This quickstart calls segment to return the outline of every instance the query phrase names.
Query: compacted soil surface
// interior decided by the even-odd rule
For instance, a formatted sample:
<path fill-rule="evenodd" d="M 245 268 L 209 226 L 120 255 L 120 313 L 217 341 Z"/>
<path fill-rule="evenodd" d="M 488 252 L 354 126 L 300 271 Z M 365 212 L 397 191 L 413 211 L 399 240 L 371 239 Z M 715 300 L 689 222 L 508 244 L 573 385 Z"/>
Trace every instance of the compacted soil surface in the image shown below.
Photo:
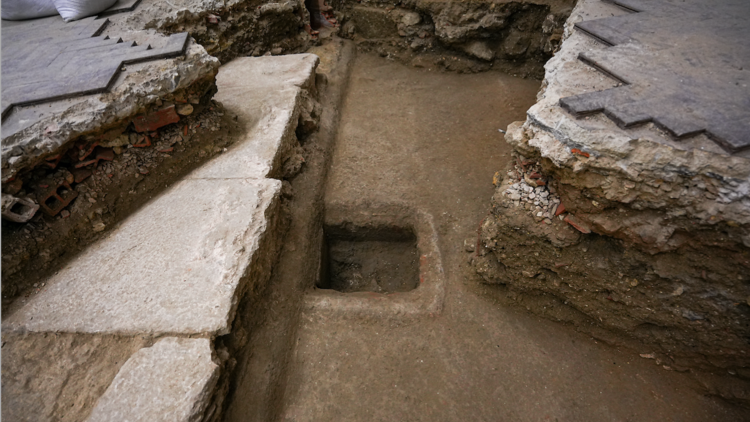
<path fill-rule="evenodd" d="M 673 371 L 639 356 L 650 351 L 614 348 L 564 325 L 540 319 L 520 307 L 497 302 L 497 287 L 481 285 L 469 263 L 477 237 L 478 224 L 488 212 L 495 171 L 505 168 L 511 152 L 500 131 L 513 121 L 525 119 L 525 112 L 534 102 L 540 83 L 495 72 L 467 75 L 441 72 L 435 69 L 409 67 L 376 56 L 360 55 L 353 65 L 325 193 L 325 205 L 354 202 L 365 208 L 399 204 L 433 216 L 445 278 L 445 294 L 440 311 L 402 318 L 399 313 L 375 312 L 353 315 L 308 306 L 302 312 L 279 411 L 281 420 L 312 421 L 334 420 L 405 421 L 731 421 L 750 420 L 747 412 L 703 393 L 699 384 L 687 374 Z M 376 295 L 400 289 L 377 289 L 375 285 L 388 285 L 382 279 L 347 295 Z M 417 277 L 413 267 L 404 265 L 405 278 Z M 315 289 L 334 287 L 322 280 Z M 333 268 L 350 280 L 354 275 Z"/>

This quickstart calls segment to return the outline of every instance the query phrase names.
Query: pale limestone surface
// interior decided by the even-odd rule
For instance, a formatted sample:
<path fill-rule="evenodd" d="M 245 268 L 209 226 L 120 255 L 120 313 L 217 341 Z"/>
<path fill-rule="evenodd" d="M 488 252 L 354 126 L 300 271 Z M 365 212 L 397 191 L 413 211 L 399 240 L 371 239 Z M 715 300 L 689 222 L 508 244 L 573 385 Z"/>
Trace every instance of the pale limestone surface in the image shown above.
<path fill-rule="evenodd" d="M 278 180 L 193 180 L 181 181 L 126 220 L 106 238 L 89 248 L 46 282 L 50 286 L 4 322 L 4 329 L 32 331 L 135 334 L 139 333 L 224 334 L 228 332 L 237 299 L 235 294 L 268 226 L 269 214 L 275 211 L 281 184 Z"/>
<path fill-rule="evenodd" d="M 278 177 L 275 173 L 280 167 L 281 161 L 291 148 L 297 144 L 295 133 L 299 111 L 301 89 L 310 89 L 314 88 L 315 69 L 319 61 L 317 56 L 310 54 L 299 54 L 274 57 L 238 58 L 223 66 L 217 76 L 217 84 L 220 88 L 214 98 L 222 103 L 225 107 L 238 115 L 249 137 L 243 142 L 237 144 L 229 153 L 215 158 L 212 162 L 191 174 L 189 178 L 249 178 Z"/>
<path fill-rule="evenodd" d="M 286 154 L 297 142 L 294 134 L 302 88 L 313 89 L 317 55 L 302 55 L 237 59 L 223 67 L 218 78 L 219 97 L 229 111 L 250 122 L 246 138 L 169 189 L 128 218 L 106 238 L 89 248 L 47 281 L 48 287 L 3 322 L 3 329 L 17 331 L 140 334 L 190 334 L 223 335 L 228 333 L 239 298 L 247 287 L 267 280 L 269 255 L 276 252 L 278 201 L 282 182 L 265 176 L 276 173 Z"/>
<path fill-rule="evenodd" d="M 151 347 L 144 348 L 133 354 L 120 370 L 106 391 L 99 399 L 88 420 L 89 422 L 104 421 L 150 421 L 180 422 L 185 421 L 200 421 L 208 405 L 219 375 L 219 366 L 213 362 L 210 340 L 204 338 L 194 339 L 168 337 L 160 340 Z"/>

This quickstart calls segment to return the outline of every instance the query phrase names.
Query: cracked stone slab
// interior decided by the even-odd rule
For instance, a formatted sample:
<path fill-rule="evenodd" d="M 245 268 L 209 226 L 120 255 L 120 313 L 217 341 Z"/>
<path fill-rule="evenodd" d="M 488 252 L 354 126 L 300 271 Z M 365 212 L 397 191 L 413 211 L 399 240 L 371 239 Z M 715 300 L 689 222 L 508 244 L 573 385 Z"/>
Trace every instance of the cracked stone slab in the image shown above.
<path fill-rule="evenodd" d="M 299 112 L 297 106 L 302 88 L 309 90 L 314 87 L 315 70 L 319 62 L 319 58 L 312 54 L 261 57 L 245 57 L 236 59 L 222 66 L 217 76 L 218 93 L 213 97 L 222 103 L 228 111 L 237 115 L 244 126 L 249 137 L 189 176 L 195 178 L 250 178 L 275 177 L 274 172 L 280 167 L 282 156 L 297 142 L 295 132 Z"/>
<path fill-rule="evenodd" d="M 239 297 L 245 287 L 263 277 L 249 273 L 253 261 L 270 252 L 266 242 L 275 235 L 277 208 L 281 182 L 273 179 L 251 180 L 242 179 L 212 180 L 190 179 L 178 183 L 128 218 L 106 238 L 90 247 L 47 281 L 48 288 L 4 321 L 3 330 L 88 333 L 151 334 L 169 333 L 222 335 L 228 332 Z"/>
<path fill-rule="evenodd" d="M 561 106 L 561 100 L 595 92 L 628 88 L 580 60 L 581 54 L 594 55 L 616 48 L 607 46 L 575 28 L 585 22 L 615 16 L 637 16 L 613 3 L 599 0 L 580 0 L 566 24 L 562 47 L 545 66 L 545 82 L 535 104 L 529 109 L 525 123 L 509 125 L 506 140 L 520 153 L 527 156 L 539 155 L 550 160 L 555 167 L 581 175 L 571 180 L 582 181 L 602 174 L 608 182 L 599 184 L 589 181 L 602 189 L 605 199 L 629 204 L 640 209 L 664 210 L 685 216 L 708 226 L 727 221 L 734 225 L 750 223 L 750 159 L 750 149 L 730 153 L 703 133 L 677 140 L 653 123 L 623 127 L 601 112 L 581 117 L 573 116 Z M 581 184 L 575 187 L 582 189 L 594 186 Z M 667 227 L 663 221 L 660 227 Z"/>
<path fill-rule="evenodd" d="M 4 119 L 13 107 L 54 101 L 75 96 L 104 92 L 110 89 L 123 65 L 184 55 L 189 38 L 187 33 L 171 34 L 165 44 L 155 48 L 148 44 L 139 46 L 135 43 L 98 36 L 108 24 L 108 19 L 88 18 L 66 24 L 60 16 L 42 19 L 43 25 L 33 22 L 27 25 L 3 26 L 2 33 L 4 44 L 2 51 L 2 114 Z"/>
<path fill-rule="evenodd" d="M 53 155 L 79 135 L 99 130 L 101 127 L 131 118 L 141 109 L 170 93 L 184 89 L 204 78 L 213 77 L 218 69 L 220 61 L 208 55 L 203 47 L 190 41 L 184 57 L 128 65 L 127 70 L 119 74 L 111 91 L 26 107 L 14 107 L 10 114 L 2 123 L 2 180 L 7 180 L 24 169 L 32 167 L 48 156 Z M 146 40 L 153 45 L 169 39 L 160 35 L 144 33 L 127 35 Z"/>
<path fill-rule="evenodd" d="M 730 154 L 750 148 L 750 73 L 750 48 L 745 39 L 750 27 L 750 7 L 742 0 L 725 0 L 713 2 L 690 0 L 681 2 L 633 0 L 613 0 L 612 3 L 632 11 L 628 14 L 578 22 L 576 28 L 611 46 L 607 49 L 580 52 L 579 59 L 621 82 L 623 86 L 561 98 L 560 105 L 577 117 L 601 111 L 622 127 L 626 128 L 651 122 L 666 130 L 678 140 L 704 133 Z"/>
<path fill-rule="evenodd" d="M 219 366 L 213 362 L 210 340 L 203 338 L 196 339 L 167 337 L 160 340 L 151 347 L 141 349 L 132 355 L 122 367 L 108 388 L 100 398 L 87 421 L 91 422 L 106 421 L 168 421 L 172 422 L 189 421 L 199 421 L 207 408 L 219 376 Z"/>

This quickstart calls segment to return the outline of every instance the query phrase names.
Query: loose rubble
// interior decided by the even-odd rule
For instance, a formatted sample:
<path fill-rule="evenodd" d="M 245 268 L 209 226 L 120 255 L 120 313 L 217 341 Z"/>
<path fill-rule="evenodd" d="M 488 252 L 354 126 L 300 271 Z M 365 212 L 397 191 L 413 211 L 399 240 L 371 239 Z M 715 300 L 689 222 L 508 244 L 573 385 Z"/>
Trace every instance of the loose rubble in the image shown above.
<path fill-rule="evenodd" d="M 528 161 L 523 157 L 518 157 L 513 170 L 508 172 L 507 175 L 511 180 L 519 180 L 507 188 L 504 193 L 513 203 L 514 207 L 522 207 L 526 210 L 531 212 L 537 222 L 543 221 L 546 224 L 550 224 L 553 217 L 560 215 L 556 212 L 561 202 L 560 198 L 555 195 L 546 184 L 546 182 L 540 173 L 541 169 L 538 164 Z"/>

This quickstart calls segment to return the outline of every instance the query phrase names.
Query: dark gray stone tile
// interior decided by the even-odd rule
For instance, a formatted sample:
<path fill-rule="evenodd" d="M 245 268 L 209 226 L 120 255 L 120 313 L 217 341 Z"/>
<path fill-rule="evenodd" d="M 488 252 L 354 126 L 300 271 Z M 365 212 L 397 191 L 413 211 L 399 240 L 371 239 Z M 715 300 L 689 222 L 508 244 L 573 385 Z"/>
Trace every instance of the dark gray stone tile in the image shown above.
<path fill-rule="evenodd" d="M 561 99 L 560 104 L 576 116 L 602 111 L 624 128 L 652 121 L 679 139 L 705 133 L 728 152 L 734 153 L 750 148 L 750 71 L 750 46 L 746 39 L 750 29 L 750 7 L 743 0 L 721 0 L 710 2 L 691 0 L 676 2 L 637 0 L 614 0 L 616 4 L 635 12 L 631 14 L 581 22 L 575 27 L 612 46 L 606 50 L 581 53 L 579 59 L 624 83 L 621 87 Z"/>
<path fill-rule="evenodd" d="M 139 46 L 131 41 L 98 36 L 109 21 L 92 17 L 66 24 L 59 16 L 31 21 L 24 25 L 13 25 L 2 28 L 3 45 L 2 54 L 2 108 L 4 117 L 16 105 L 28 105 L 106 91 L 119 72 L 123 64 L 140 62 L 178 56 L 184 53 L 188 38 L 188 33 L 176 34 L 169 37 L 162 47 L 154 48 L 147 44 Z"/>

